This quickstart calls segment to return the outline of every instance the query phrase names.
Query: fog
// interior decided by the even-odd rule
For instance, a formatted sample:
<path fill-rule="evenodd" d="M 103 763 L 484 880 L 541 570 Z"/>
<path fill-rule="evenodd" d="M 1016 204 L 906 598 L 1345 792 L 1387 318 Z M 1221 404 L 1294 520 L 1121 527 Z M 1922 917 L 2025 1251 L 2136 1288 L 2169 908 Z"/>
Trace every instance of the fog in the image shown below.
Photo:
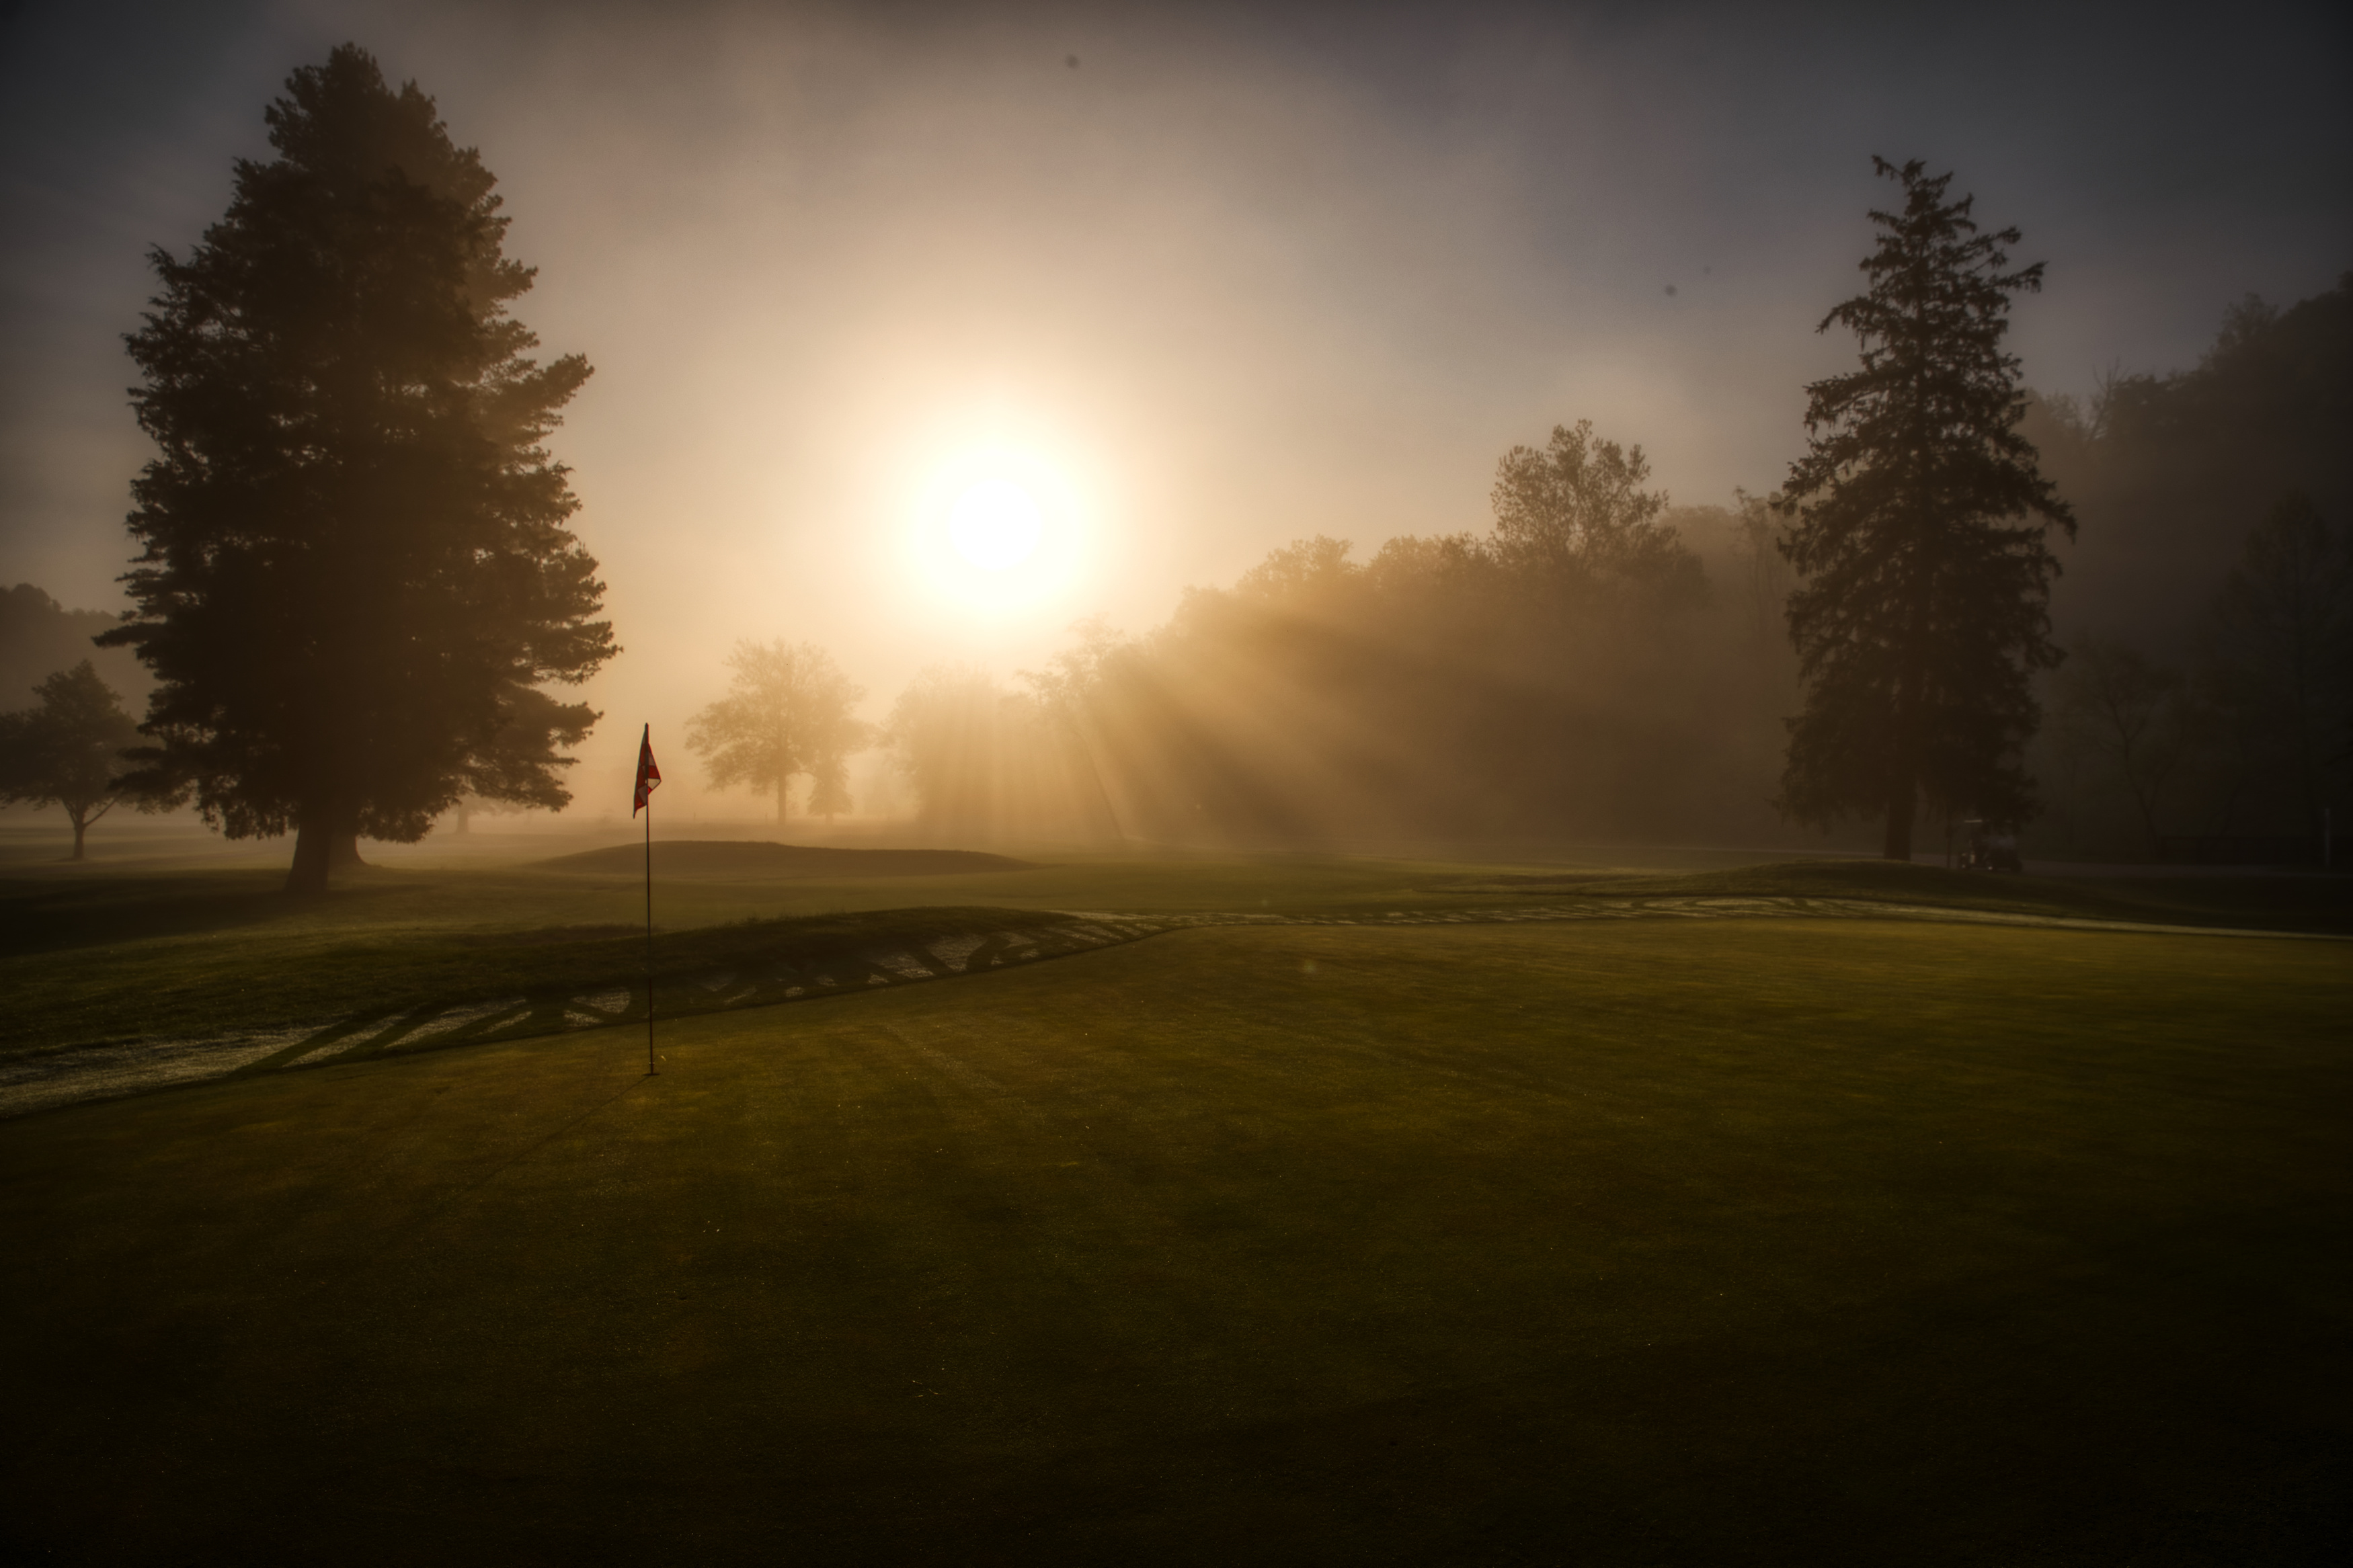
<path fill-rule="evenodd" d="M 586 353 L 596 373 L 558 435 L 624 653 L 586 689 L 605 716 L 569 781 L 589 819 L 622 805 L 639 723 L 651 722 L 679 816 L 759 817 L 758 795 L 711 795 L 681 742 L 688 718 L 723 692 L 727 651 L 743 637 L 814 643 L 834 656 L 879 723 L 922 671 L 958 664 L 1005 683 L 1046 667 L 1083 616 L 1148 639 L 1198 587 L 1226 588 L 1290 542 L 1325 535 L 1370 562 L 1392 538 L 1485 533 L 1497 458 L 1579 419 L 1649 455 L 1652 483 L 1687 509 L 1773 489 L 1802 446 L 1803 384 L 1852 363 L 1851 341 L 1814 331 L 1870 242 L 1871 154 L 1928 158 L 2051 267 L 2046 290 L 2019 302 L 2012 342 L 2038 391 L 2089 398 L 2105 374 L 2187 368 L 2249 290 L 2283 305 L 2327 291 L 2353 254 L 2353 29 L 2330 7 L 1989 9 L 1896 23 L 1866 7 L 1091 7 L 404 5 L 24 6 L 11 14 L 1 86 L 9 224 L 0 389 L 0 584 L 32 582 L 71 609 L 116 607 L 128 483 L 147 452 L 126 408 L 121 339 L 151 290 L 143 247 L 186 248 L 227 203 L 233 158 L 268 155 L 260 112 L 288 71 L 350 38 L 434 95 L 456 140 L 480 148 L 513 218 L 507 253 L 540 268 L 517 310 L 552 353 Z M 980 592 L 938 564 L 943 500 L 966 475 L 1011 465 L 1042 498 L 1052 548 L 1019 588 Z M 1598 809 L 1553 825 L 1565 833 L 1766 834 L 1767 756 L 1710 807 L 1670 820 Z M 1715 619 L 1661 634 L 1692 658 L 1746 634 L 1730 513 L 1693 513 L 1683 522 L 1716 587 Z M 1377 810 L 1354 816 L 1367 832 L 1469 831 L 1464 817 Z M 914 798 L 869 754 L 849 773 L 868 812 Z M 1731 752 L 1760 757 L 1756 698 L 1715 728 Z M 1125 801 L 1122 831 L 1172 832 L 1166 812 Z M 1251 818 L 1271 834 L 1298 826 L 1290 809 Z"/>

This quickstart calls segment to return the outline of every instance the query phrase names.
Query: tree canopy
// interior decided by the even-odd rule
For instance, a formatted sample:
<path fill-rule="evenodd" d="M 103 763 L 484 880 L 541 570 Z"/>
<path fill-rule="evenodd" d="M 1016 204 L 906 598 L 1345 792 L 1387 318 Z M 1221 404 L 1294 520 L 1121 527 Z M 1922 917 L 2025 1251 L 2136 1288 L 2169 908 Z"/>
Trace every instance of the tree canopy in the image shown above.
<path fill-rule="evenodd" d="M 2040 718 L 2030 678 L 2063 657 L 2050 638 L 2049 586 L 2059 566 L 2046 542 L 2052 525 L 2073 536 L 2074 521 L 2017 428 L 2025 408 L 2016 358 L 2002 350 L 2011 294 L 2040 289 L 2042 263 L 2012 269 L 2006 247 L 2021 240 L 2017 228 L 1980 232 L 1970 196 L 1946 199 L 1952 176 L 1874 159 L 1876 172 L 1901 184 L 1902 210 L 1871 212 L 1880 240 L 1862 264 L 1870 287 L 1830 311 L 1819 330 L 1845 326 L 1861 341 L 1861 369 L 1809 385 L 1808 448 L 1784 486 L 1782 552 L 1803 577 L 1787 612 L 1805 687 L 1802 711 L 1792 720 L 1781 804 L 1795 819 L 1823 824 L 1845 816 L 1883 818 L 1883 855 L 1908 860 L 1919 803 L 2020 823 L 2034 809 L 2021 753 Z"/>
<path fill-rule="evenodd" d="M 1491 498 L 1495 521 L 1489 550 L 1503 564 L 1548 580 L 1556 589 L 1640 588 L 1644 608 L 1695 601 L 1704 591 L 1698 560 L 1662 520 L 1669 500 L 1664 492 L 1649 489 L 1650 467 L 1642 448 L 1596 437 L 1591 421 L 1582 419 L 1573 427 L 1556 426 L 1544 451 L 1516 445 L 1501 459 Z"/>
<path fill-rule="evenodd" d="M 846 759 L 871 743 L 871 731 L 851 711 L 865 691 L 850 682 L 828 653 L 810 643 L 760 642 L 740 640 L 726 662 L 732 678 L 728 695 L 699 710 L 689 722 L 688 743 L 708 766 L 713 787 L 748 786 L 773 794 L 779 825 L 787 819 L 789 784 L 796 776 L 809 775 L 813 782 L 811 811 L 828 816 L 851 806 L 847 786 Z"/>
<path fill-rule="evenodd" d="M 569 800 L 558 773 L 598 716 L 584 703 L 556 701 L 542 685 L 583 680 L 616 652 L 594 563 L 566 525 L 579 503 L 543 443 L 591 371 L 576 353 L 542 363 L 529 357 L 538 340 L 507 311 L 534 274 L 502 253 L 507 219 L 477 152 L 454 145 L 431 100 L 412 82 L 394 91 L 366 51 L 348 44 L 292 75 L 266 116 L 275 159 L 237 162 L 230 207 L 185 258 L 152 253 L 162 290 L 128 345 L 144 377 L 132 403 L 160 453 L 137 479 L 130 527 L 143 548 L 127 579 L 135 614 L 104 640 L 133 646 L 160 680 L 149 704 L 142 784 L 187 797 L 232 837 L 299 832 L 290 886 L 323 888 L 331 859 L 353 856 L 356 836 L 413 841 L 463 795 L 553 808 Z"/>
<path fill-rule="evenodd" d="M 124 751 L 138 739 L 136 724 L 88 659 L 39 683 L 37 708 L 0 715 L 0 802 L 60 805 L 73 827 L 72 860 L 84 859 L 86 831 L 127 794 Z"/>

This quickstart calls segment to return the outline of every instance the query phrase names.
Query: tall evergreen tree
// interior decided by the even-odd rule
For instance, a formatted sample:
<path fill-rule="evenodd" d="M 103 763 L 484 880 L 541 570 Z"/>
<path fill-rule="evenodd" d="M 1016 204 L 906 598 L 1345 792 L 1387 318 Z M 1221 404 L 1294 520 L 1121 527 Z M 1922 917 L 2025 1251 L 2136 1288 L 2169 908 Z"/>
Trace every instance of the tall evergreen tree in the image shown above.
<path fill-rule="evenodd" d="M 2042 263 L 2012 269 L 2006 248 L 2021 240 L 2016 227 L 1983 234 L 1972 217 L 1973 197 L 1945 198 L 1951 174 L 1930 176 L 1918 160 L 1898 167 L 1874 158 L 1876 173 L 1902 184 L 1903 210 L 1869 215 L 1881 232 L 1876 250 L 1861 264 L 1870 288 L 1832 310 L 1817 330 L 1844 325 L 1861 340 L 1861 369 L 1809 385 L 1809 446 L 1783 489 L 1781 551 L 1804 577 L 1787 612 L 1805 684 L 1803 710 L 1791 721 L 1781 805 L 1796 819 L 1822 825 L 1842 816 L 1883 817 L 1885 858 L 1908 860 L 1920 803 L 2019 823 L 2034 809 L 2021 753 L 2040 721 L 2031 677 L 2063 657 L 2049 637 L 2049 585 L 2059 568 L 2045 542 L 2052 525 L 2073 535 L 2075 522 L 2016 427 L 2025 410 L 2017 359 L 2002 351 L 2011 294 L 2041 289 Z"/>
<path fill-rule="evenodd" d="M 599 610 L 603 584 L 566 521 L 579 504 L 542 443 L 591 370 L 578 354 L 535 363 L 536 337 L 506 312 L 534 273 L 503 256 L 501 204 L 475 150 L 454 146 L 431 100 L 411 82 L 395 92 L 367 52 L 351 44 L 294 74 L 266 116 L 276 159 L 238 162 L 229 209 L 185 259 L 153 252 L 162 290 L 128 345 L 145 379 L 132 397 L 142 425 L 162 450 L 135 484 L 131 529 L 145 548 L 126 579 L 137 609 L 107 640 L 133 646 L 160 679 L 145 721 L 144 784 L 195 796 L 206 818 L 235 837 L 299 832 L 290 887 L 322 889 L 332 861 L 355 858 L 356 836 L 413 841 L 463 795 L 553 807 L 569 800 L 556 772 L 598 716 L 585 704 L 557 702 L 541 684 L 582 681 L 617 651 Z"/>

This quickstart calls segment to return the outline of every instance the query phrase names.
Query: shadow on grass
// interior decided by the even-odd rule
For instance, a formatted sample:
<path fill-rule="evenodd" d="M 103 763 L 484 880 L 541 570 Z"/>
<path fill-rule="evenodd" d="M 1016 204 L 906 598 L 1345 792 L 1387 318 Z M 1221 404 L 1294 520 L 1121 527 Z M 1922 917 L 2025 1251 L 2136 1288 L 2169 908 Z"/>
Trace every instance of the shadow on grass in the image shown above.
<path fill-rule="evenodd" d="M 14 953 L 44 952 L 168 937 L 200 935 L 270 924 L 331 910 L 344 914 L 359 913 L 404 889 L 353 879 L 318 896 L 286 893 L 284 871 L 273 868 L 204 870 L 146 876 L 107 874 L 80 878 L 0 879 L 0 948 Z"/>

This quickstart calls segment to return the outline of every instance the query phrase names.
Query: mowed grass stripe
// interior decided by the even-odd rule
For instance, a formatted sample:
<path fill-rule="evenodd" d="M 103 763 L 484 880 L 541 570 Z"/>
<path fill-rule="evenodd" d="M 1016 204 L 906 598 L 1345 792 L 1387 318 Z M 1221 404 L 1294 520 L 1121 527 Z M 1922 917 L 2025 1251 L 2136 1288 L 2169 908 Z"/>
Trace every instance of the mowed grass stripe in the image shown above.
<path fill-rule="evenodd" d="M 297 1552 L 347 1560 L 845 1559 L 935 1560 L 2248 1561 L 2330 1540 L 2348 1439 L 2344 999 L 2353 963 L 2339 945 L 1871 922 L 1726 922 L 1196 931 L 965 985 L 881 990 L 851 1005 L 712 1015 L 665 1031 L 660 1078 L 613 1031 L 275 1075 L 43 1116 L 0 1128 L 0 1244 L 43 1289 L 8 1297 L 0 1322 L 47 1354 L 18 1368 L 5 1474 L 26 1543 L 123 1559 Z"/>

